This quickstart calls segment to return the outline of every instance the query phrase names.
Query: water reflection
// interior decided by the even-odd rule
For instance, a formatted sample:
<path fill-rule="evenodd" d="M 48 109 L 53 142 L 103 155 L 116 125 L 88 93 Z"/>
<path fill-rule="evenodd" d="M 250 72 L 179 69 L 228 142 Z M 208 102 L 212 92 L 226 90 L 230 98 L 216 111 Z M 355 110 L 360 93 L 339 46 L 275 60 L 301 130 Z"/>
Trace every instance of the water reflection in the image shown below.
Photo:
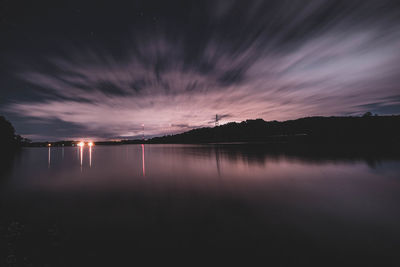
<path fill-rule="evenodd" d="M 215 149 L 215 153 L 216 165 L 219 178 L 221 176 L 220 163 L 219 153 L 219 149 L 217 146 Z"/>
<path fill-rule="evenodd" d="M 130 247 L 182 247 L 195 244 L 201 248 L 216 247 L 237 247 L 259 245 L 263 250 L 299 256 L 312 254 L 317 256 L 325 247 L 327 252 L 346 253 L 357 248 L 360 253 L 355 255 L 379 255 L 379 259 L 384 258 L 385 253 L 396 255 L 400 238 L 398 204 L 400 200 L 400 158 L 397 150 L 370 150 L 363 148 L 345 149 L 321 147 L 279 147 L 256 145 L 142 145 L 98 146 L 88 149 L 76 147 L 28 148 L 22 150 L 20 155 L 2 181 L 0 196 L 2 215 L 0 222 L 15 220 L 16 213 L 29 230 L 31 241 L 25 244 L 29 250 L 38 239 L 38 244 L 45 246 L 47 241 L 43 227 L 53 227 L 56 222 L 63 243 L 58 252 L 68 259 L 70 250 L 85 251 L 91 250 L 91 255 L 102 255 L 121 248 L 122 240 L 126 240 Z M 107 253 L 98 252 L 99 246 L 106 246 Z"/>
<path fill-rule="evenodd" d="M 48 168 L 50 168 L 51 160 L 51 148 L 49 145 L 48 150 Z"/>
<path fill-rule="evenodd" d="M 240 171 L 254 167 L 261 168 L 265 168 L 268 164 L 272 164 L 287 161 L 321 165 L 333 163 L 336 164 L 352 164 L 363 162 L 371 169 L 378 168 L 381 163 L 390 160 L 400 160 L 399 150 L 392 150 L 378 149 L 370 150 L 358 147 L 349 148 L 331 147 L 299 147 L 260 145 L 142 145 L 130 145 L 113 147 L 101 146 L 96 149 L 96 158 L 102 167 L 113 164 L 118 161 L 120 165 L 124 165 L 131 161 L 130 158 L 136 159 L 141 158 L 130 166 L 140 166 L 141 172 L 141 176 L 146 176 L 146 150 L 151 151 L 152 155 L 147 160 L 149 164 L 157 169 L 162 165 L 168 166 L 167 162 L 173 160 L 169 166 L 175 166 L 175 163 L 187 162 L 188 166 L 182 165 L 182 168 L 195 167 L 201 162 L 208 165 L 205 168 L 210 169 L 214 166 L 215 173 L 219 177 L 223 176 L 223 169 L 240 169 Z M 54 164 L 69 165 L 71 160 L 76 157 L 72 157 L 69 151 L 76 149 L 81 173 L 85 170 L 84 165 L 87 164 L 90 169 L 93 167 L 94 160 L 93 156 L 94 151 L 92 146 L 85 147 L 81 146 L 76 148 L 68 147 L 47 147 L 47 168 L 54 167 Z M 32 152 L 41 148 L 33 148 Z M 197 159 L 193 162 L 189 159 Z"/>
<path fill-rule="evenodd" d="M 92 146 L 89 146 L 89 166 L 91 169 L 92 163 Z"/>
<path fill-rule="evenodd" d="M 144 144 L 141 145 L 142 151 L 142 168 L 143 178 L 145 175 L 145 155 L 144 148 Z"/>
<path fill-rule="evenodd" d="M 80 151 L 80 162 L 81 170 L 82 172 L 83 160 L 83 146 L 81 146 L 79 147 Z"/>
<path fill-rule="evenodd" d="M 9 172 L 12 172 L 13 168 L 17 162 L 18 162 L 20 157 L 21 151 L 5 151 L 0 149 L 0 183 L 2 183 L 3 179 L 3 178 L 8 176 Z"/>
<path fill-rule="evenodd" d="M 203 158 L 211 158 L 214 154 L 217 170 L 220 175 L 221 169 L 221 163 L 228 161 L 235 163 L 250 165 L 264 165 L 270 162 L 276 162 L 288 160 L 316 164 L 339 163 L 356 163 L 361 161 L 368 165 L 370 168 L 374 168 L 384 161 L 389 160 L 400 160 L 400 152 L 398 149 L 381 147 L 355 146 L 348 145 L 344 146 L 308 146 L 257 144 L 228 144 L 226 145 L 188 145 L 180 147 L 180 152 L 189 156 L 193 156 Z"/>

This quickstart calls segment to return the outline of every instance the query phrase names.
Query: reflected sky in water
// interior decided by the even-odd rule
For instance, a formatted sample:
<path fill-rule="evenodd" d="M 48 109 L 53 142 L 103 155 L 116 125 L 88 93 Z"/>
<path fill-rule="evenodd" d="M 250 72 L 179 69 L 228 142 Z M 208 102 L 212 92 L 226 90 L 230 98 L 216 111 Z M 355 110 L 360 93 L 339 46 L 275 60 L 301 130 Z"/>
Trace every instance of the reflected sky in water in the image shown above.
<path fill-rule="evenodd" d="M 14 163 L 12 170 L 3 180 L 12 188 L 16 190 L 62 191 L 75 190 L 137 190 L 144 188 L 151 191 L 153 187 L 166 189 L 193 190 L 209 193 L 217 190 L 234 192 L 235 194 L 254 193 L 273 188 L 284 188 L 291 191 L 311 190 L 310 194 L 320 194 L 324 192 L 331 194 L 340 188 L 355 189 L 348 197 L 353 197 L 362 192 L 354 187 L 361 185 L 364 189 L 370 185 L 373 191 L 376 185 L 389 190 L 394 186 L 398 186 L 400 181 L 397 177 L 400 171 L 398 158 L 373 158 L 356 154 L 340 156 L 334 153 L 304 153 L 307 151 L 278 151 L 266 148 L 249 147 L 245 145 L 141 145 L 31 148 L 25 148 Z"/>
<path fill-rule="evenodd" d="M 330 151 L 320 148 L 315 151 L 308 149 L 289 149 L 283 150 L 257 145 L 138 145 L 78 147 L 25 148 L 15 159 L 12 167 L 1 179 L 0 200 L 4 220 L 23 222 L 37 230 L 43 225 L 55 225 L 70 235 L 65 243 L 68 249 L 60 251 L 57 257 L 68 258 L 77 245 L 98 251 L 96 240 L 129 240 L 129 246 L 146 247 L 185 247 L 189 246 L 222 247 L 247 247 L 251 244 L 271 249 L 277 256 L 283 250 L 303 256 L 305 251 L 317 249 L 327 250 L 344 255 L 355 248 L 362 254 L 374 252 L 377 260 L 396 255 L 393 249 L 400 244 L 400 214 L 397 207 L 400 202 L 400 162 L 398 156 L 361 153 L 357 150 L 350 152 Z M 115 248 L 117 254 L 125 245 Z M 106 248 L 113 251 L 114 245 Z"/>

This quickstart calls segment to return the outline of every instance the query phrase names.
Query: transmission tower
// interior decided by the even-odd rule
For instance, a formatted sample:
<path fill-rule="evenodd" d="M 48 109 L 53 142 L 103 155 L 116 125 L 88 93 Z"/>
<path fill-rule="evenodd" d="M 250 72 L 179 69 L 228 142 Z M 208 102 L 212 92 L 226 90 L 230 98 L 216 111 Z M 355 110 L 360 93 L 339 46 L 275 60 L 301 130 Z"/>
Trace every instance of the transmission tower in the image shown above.
<path fill-rule="evenodd" d="M 219 119 L 218 114 L 216 114 L 215 119 L 215 126 L 219 126 L 219 122 L 220 118 Z"/>

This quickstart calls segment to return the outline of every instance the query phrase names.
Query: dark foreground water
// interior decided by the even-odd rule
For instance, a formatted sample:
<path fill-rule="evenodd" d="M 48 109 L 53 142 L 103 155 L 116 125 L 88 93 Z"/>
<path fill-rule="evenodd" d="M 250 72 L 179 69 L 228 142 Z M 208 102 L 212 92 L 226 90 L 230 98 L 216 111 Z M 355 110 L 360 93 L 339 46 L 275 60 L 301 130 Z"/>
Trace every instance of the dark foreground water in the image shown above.
<path fill-rule="evenodd" d="M 283 149 L 257 145 L 238 145 L 137 145 L 84 147 L 81 151 L 77 147 L 27 148 L 17 155 L 7 170 L 2 171 L 0 183 L 0 246 L 1 266 L 122 266 L 125 261 L 131 267 L 142 256 L 149 261 L 173 259 L 190 255 L 188 264 L 199 261 L 210 261 L 213 256 L 228 261 L 247 254 L 247 261 L 257 259 L 264 260 L 263 266 L 298 265 L 341 266 L 369 265 L 382 266 L 400 266 L 400 162 L 398 157 L 376 152 L 361 152 L 357 149 L 347 152 L 337 149 L 309 148 Z"/>

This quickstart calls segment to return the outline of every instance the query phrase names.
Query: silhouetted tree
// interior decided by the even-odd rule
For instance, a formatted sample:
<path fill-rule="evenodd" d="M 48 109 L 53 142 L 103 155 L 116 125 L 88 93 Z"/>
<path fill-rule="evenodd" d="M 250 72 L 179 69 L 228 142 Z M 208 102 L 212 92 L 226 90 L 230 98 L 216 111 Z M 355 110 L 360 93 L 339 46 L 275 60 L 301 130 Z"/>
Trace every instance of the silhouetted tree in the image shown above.
<path fill-rule="evenodd" d="M 27 145 L 27 144 L 31 143 L 31 140 L 15 134 L 15 130 L 11 123 L 6 119 L 2 116 L 0 116 L 0 152 L 4 153 L 17 148 L 23 145 Z"/>
<path fill-rule="evenodd" d="M 11 123 L 2 116 L 0 116 L 0 174 L 0 180 L 2 180 L 3 175 L 11 168 L 14 157 L 18 147 L 19 147 L 24 139 L 21 136 L 15 135 L 15 130 Z"/>
<path fill-rule="evenodd" d="M 14 148 L 18 146 L 18 142 L 17 138 L 15 134 L 15 130 L 11 123 L 2 116 L 0 116 L 0 146 L 2 150 L 9 150 Z"/>

